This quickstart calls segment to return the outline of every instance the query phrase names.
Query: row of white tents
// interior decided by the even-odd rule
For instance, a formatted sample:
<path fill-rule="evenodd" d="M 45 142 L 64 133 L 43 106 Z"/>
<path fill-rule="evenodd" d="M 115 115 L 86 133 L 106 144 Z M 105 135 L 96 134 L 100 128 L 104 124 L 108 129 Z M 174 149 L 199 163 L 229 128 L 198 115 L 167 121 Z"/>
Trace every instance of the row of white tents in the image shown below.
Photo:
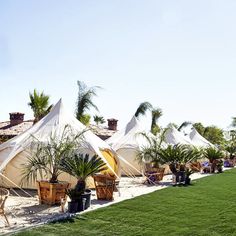
<path fill-rule="evenodd" d="M 142 172 L 142 167 L 137 160 L 137 153 L 141 148 L 149 145 L 148 140 L 142 135 L 139 133 L 144 133 L 150 138 L 155 136 L 149 131 L 144 129 L 140 123 L 134 115 L 124 129 L 120 130 L 107 140 L 106 141 L 115 151 L 132 165 L 136 169 L 132 169 L 129 165 L 122 165 L 122 174 L 133 173 L 136 175 Z M 203 137 L 193 128 L 189 135 L 185 135 L 173 127 L 169 127 L 171 128 L 167 129 L 164 135 L 164 143 L 167 145 L 175 145 L 179 144 L 190 145 L 200 148 L 205 148 L 211 146 L 215 146 Z"/>
<path fill-rule="evenodd" d="M 32 136 L 41 142 L 49 142 L 51 135 L 61 136 L 66 126 L 70 125 L 70 132 L 75 135 L 87 128 L 72 115 L 65 111 L 61 99 L 53 108 L 50 113 L 25 132 L 0 145 L 0 174 L 7 182 L 9 187 L 15 187 L 20 185 L 21 178 L 22 164 L 26 163 L 27 159 L 31 154 L 31 150 Z M 136 159 L 137 152 L 142 147 L 148 145 L 147 140 L 141 135 L 137 135 L 141 132 L 144 132 L 151 137 L 154 137 L 151 133 L 146 131 L 134 116 L 124 129 L 117 132 L 105 142 L 98 137 L 89 130 L 83 133 L 83 141 L 79 151 L 83 153 L 87 153 L 91 155 L 97 154 L 106 164 L 110 173 L 115 175 L 118 177 L 122 174 L 128 175 L 131 173 L 135 175 L 140 174 L 142 170 Z M 181 144 L 189 144 L 199 147 L 214 146 L 200 135 L 195 129 L 187 136 L 172 127 L 165 133 L 165 142 L 172 145 Z M 77 181 L 70 176 L 64 174 L 59 177 L 70 182 L 74 182 Z M 27 186 L 30 188 L 34 188 L 36 184 L 32 184 Z"/>

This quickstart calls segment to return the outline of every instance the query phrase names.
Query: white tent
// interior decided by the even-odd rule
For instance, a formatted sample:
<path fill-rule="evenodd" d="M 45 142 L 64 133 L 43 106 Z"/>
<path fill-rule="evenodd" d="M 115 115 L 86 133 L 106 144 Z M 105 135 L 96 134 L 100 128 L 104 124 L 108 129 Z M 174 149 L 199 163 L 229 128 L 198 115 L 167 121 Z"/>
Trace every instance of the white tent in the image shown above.
<path fill-rule="evenodd" d="M 204 147 L 202 148 L 210 147 L 210 146 L 214 147 L 214 145 L 212 144 L 206 139 L 199 134 L 195 128 L 193 128 L 189 135 L 189 137 L 191 140 L 194 146 L 199 147 Z"/>
<path fill-rule="evenodd" d="M 125 175 L 131 174 L 138 175 L 142 172 L 142 167 L 136 159 L 137 155 L 137 153 L 140 149 L 141 147 L 149 145 L 149 144 L 146 138 L 141 135 L 140 133 L 144 132 L 150 137 L 155 137 L 150 133 L 152 132 L 146 132 L 145 130 L 135 116 L 133 116 L 124 129 L 121 130 L 114 134 L 113 136 L 106 140 L 106 141 L 121 157 L 125 159 L 128 163 L 127 163 L 123 161 L 120 162 L 121 168 L 121 173 Z M 133 166 L 134 168 L 130 167 Z"/>
<path fill-rule="evenodd" d="M 23 133 L 4 143 L 0 147 L 0 172 L 7 178 L 12 182 L 7 183 L 14 187 L 14 183 L 19 185 L 21 178 L 21 172 L 22 164 L 25 163 L 30 155 L 31 150 L 29 149 L 32 142 L 32 137 L 37 138 L 41 142 L 48 142 L 51 135 L 55 135 L 59 138 L 67 125 L 71 128 L 70 133 L 76 134 L 83 131 L 87 128 L 81 123 L 72 115 L 66 112 L 60 99 L 59 102 L 52 108 L 51 112 L 29 129 Z M 116 154 L 109 145 L 94 134 L 90 130 L 84 132 L 82 146 L 79 150 L 82 153 L 87 153 L 91 155 L 97 154 L 107 165 L 109 171 L 119 176 L 119 162 L 118 158 Z M 71 177 L 65 174 L 63 174 L 59 177 L 63 180 L 72 181 Z M 29 188 L 34 188 L 35 184 L 29 186 Z"/>
<path fill-rule="evenodd" d="M 167 144 L 173 145 L 182 144 L 189 145 L 193 145 L 193 144 L 189 138 L 189 137 L 184 135 L 183 133 L 178 131 L 176 128 L 172 127 L 168 128 L 168 129 L 165 134 L 165 139 L 164 139 Z"/>

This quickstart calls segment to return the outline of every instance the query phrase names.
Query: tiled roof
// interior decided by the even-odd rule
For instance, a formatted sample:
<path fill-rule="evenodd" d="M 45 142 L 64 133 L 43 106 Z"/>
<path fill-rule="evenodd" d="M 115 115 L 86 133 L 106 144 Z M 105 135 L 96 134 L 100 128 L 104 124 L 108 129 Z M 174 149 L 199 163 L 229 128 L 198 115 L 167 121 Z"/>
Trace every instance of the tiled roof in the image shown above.
<path fill-rule="evenodd" d="M 2 122 L 0 122 L 0 137 L 3 136 L 13 137 L 18 135 L 25 131 L 31 127 L 33 126 L 33 120 L 26 120 L 19 124 L 14 126 L 10 125 L 10 121 Z M 109 130 L 107 127 L 99 126 L 91 124 L 89 127 L 94 134 L 95 134 L 104 140 L 112 136 L 116 131 L 112 130 Z"/>
<path fill-rule="evenodd" d="M 90 123 L 89 127 L 93 133 L 100 137 L 100 138 L 104 140 L 110 137 L 115 133 L 118 131 L 114 130 L 109 130 L 107 127 L 99 126 L 91 124 Z"/>
<path fill-rule="evenodd" d="M 32 127 L 33 123 L 33 120 L 26 120 L 28 121 L 23 121 L 23 122 L 17 125 L 12 126 L 11 124 L 10 126 L 10 121 L 2 122 L 0 122 L 0 136 L 9 136 L 11 137 L 16 136 L 20 134 L 31 127 Z"/>

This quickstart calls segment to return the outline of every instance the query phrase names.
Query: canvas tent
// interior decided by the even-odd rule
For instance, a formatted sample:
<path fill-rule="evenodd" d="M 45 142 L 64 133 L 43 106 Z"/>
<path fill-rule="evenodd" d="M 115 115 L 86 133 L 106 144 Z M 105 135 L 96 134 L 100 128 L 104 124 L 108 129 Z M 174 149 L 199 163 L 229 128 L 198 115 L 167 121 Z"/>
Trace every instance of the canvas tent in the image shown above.
<path fill-rule="evenodd" d="M 72 133 L 77 134 L 85 130 L 86 128 L 83 124 L 76 119 L 73 115 L 66 112 L 64 108 L 61 99 L 52 109 L 51 112 L 29 129 L 23 133 L 4 143 L 0 147 L 0 171 L 4 176 L 10 180 L 10 183 L 8 180 L 8 185 L 15 187 L 12 182 L 18 185 L 20 184 L 21 176 L 21 172 L 22 164 L 26 162 L 31 152 L 30 148 L 32 141 L 32 137 L 37 138 L 41 142 L 48 142 L 50 135 L 60 136 L 65 128 L 65 126 L 69 126 Z M 119 161 L 117 155 L 107 143 L 103 141 L 89 130 L 83 133 L 83 142 L 80 148 L 79 152 L 83 153 L 87 153 L 91 155 L 97 154 L 107 165 L 108 171 L 118 176 L 120 175 Z M 59 179 L 66 181 L 72 182 L 75 180 L 70 176 L 63 173 Z M 31 188 L 35 188 L 35 183 L 27 187 Z"/>
<path fill-rule="evenodd" d="M 214 147 L 214 145 L 212 144 L 206 139 L 199 134 L 195 128 L 193 128 L 189 135 L 189 137 L 194 146 L 199 147 L 206 148 L 212 146 L 210 147 Z"/>
<path fill-rule="evenodd" d="M 142 172 L 142 165 L 136 160 L 138 149 L 139 151 L 142 146 L 146 146 L 149 144 L 145 137 L 144 137 L 139 133 L 144 132 L 149 136 L 151 136 L 155 137 L 149 132 L 145 132 L 145 130 L 135 116 L 133 116 L 124 129 L 121 130 L 114 134 L 113 136 L 106 140 L 106 141 L 126 162 L 122 161 L 120 162 L 121 168 L 121 172 L 123 175 L 127 175 L 131 174 L 136 175 L 140 175 Z"/>
<path fill-rule="evenodd" d="M 193 144 L 189 138 L 189 137 L 184 135 L 184 134 L 180 132 L 175 128 L 174 127 L 170 127 L 170 129 L 169 127 L 165 134 L 165 139 L 164 139 L 167 144 L 173 145 L 182 144 L 189 145 L 193 145 Z"/>

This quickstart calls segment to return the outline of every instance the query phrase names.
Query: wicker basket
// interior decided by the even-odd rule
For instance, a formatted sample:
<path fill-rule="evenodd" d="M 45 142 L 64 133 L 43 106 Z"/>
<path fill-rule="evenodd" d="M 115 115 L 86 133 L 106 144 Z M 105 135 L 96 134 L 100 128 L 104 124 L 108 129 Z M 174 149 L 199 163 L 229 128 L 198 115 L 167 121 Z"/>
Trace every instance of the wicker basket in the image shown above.
<path fill-rule="evenodd" d="M 113 193 L 115 189 L 115 177 L 113 177 L 106 175 L 102 175 L 98 174 L 100 175 L 96 175 L 92 178 L 94 178 L 95 187 L 98 201 L 99 200 L 113 200 Z"/>

